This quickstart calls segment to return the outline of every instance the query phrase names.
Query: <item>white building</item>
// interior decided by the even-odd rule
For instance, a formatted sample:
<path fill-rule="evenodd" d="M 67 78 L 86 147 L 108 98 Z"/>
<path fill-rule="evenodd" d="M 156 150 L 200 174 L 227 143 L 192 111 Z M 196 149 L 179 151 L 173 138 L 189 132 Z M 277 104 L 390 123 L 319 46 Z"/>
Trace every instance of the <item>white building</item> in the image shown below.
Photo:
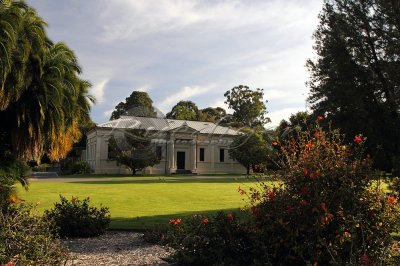
<path fill-rule="evenodd" d="M 108 159 L 108 139 L 114 134 L 120 134 L 126 132 L 127 129 L 144 129 L 154 145 L 154 150 L 161 159 L 159 164 L 152 167 L 148 167 L 143 170 L 142 174 L 157 174 L 190 173 L 204 174 L 211 173 L 245 173 L 246 169 L 241 164 L 230 158 L 228 150 L 234 136 L 239 135 L 238 131 L 209 122 L 190 121 L 159 118 L 138 117 L 130 116 L 124 116 L 119 119 L 107 122 L 98 126 L 87 134 L 87 141 L 86 160 L 94 170 L 96 174 L 129 174 L 132 172 L 126 167 Z"/>

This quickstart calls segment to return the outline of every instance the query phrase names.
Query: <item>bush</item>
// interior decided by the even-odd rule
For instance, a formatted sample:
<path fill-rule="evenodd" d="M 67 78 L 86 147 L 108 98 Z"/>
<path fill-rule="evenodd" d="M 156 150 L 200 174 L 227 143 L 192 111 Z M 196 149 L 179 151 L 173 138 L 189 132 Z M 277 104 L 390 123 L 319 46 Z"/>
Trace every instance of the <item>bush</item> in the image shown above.
<path fill-rule="evenodd" d="M 31 207 L 26 205 L 21 205 L 17 206 L 10 206 L 7 212 L 0 212 L 0 265 L 6 264 L 11 261 L 15 265 L 63 265 L 67 258 L 67 250 L 61 244 L 57 238 L 53 237 L 51 230 L 52 225 L 49 221 L 34 214 Z"/>
<path fill-rule="evenodd" d="M 167 233 L 165 241 L 176 250 L 172 255 L 165 259 L 167 262 L 178 265 L 249 265 L 257 256 L 251 252 L 255 249 L 252 248 L 253 239 L 246 226 L 245 223 L 241 223 L 235 215 L 219 212 L 215 217 L 209 218 L 199 215 L 194 215 L 192 218 L 171 220 L 169 229 Z"/>
<path fill-rule="evenodd" d="M 252 189 L 248 194 L 252 204 L 251 210 L 254 217 L 255 229 L 258 233 L 258 245 L 261 251 L 263 261 L 273 265 L 336 265 L 359 264 L 370 265 L 388 263 L 391 258 L 392 233 L 397 232 L 399 225 L 398 217 L 400 213 L 396 198 L 381 191 L 378 183 L 372 181 L 373 173 L 371 160 L 364 155 L 364 143 L 367 139 L 360 135 L 355 136 L 353 145 L 344 145 L 340 134 L 336 131 L 324 132 L 317 124 L 314 130 L 306 132 L 300 132 L 297 138 L 278 145 L 281 155 L 282 172 L 276 173 L 284 183 L 280 186 L 270 187 L 263 185 L 262 190 Z"/>
<path fill-rule="evenodd" d="M 27 170 L 27 167 L 24 163 L 11 157 L 4 158 L 0 158 L 0 210 L 6 210 L 10 204 L 16 203 L 20 201 L 17 195 L 17 192 L 15 188 L 15 184 L 20 183 L 26 190 L 28 186 L 28 182 L 25 174 Z"/>
<path fill-rule="evenodd" d="M 61 237 L 88 237 L 97 236 L 103 234 L 109 226 L 110 218 L 109 209 L 106 207 L 102 207 L 98 208 L 89 206 L 90 199 L 88 198 L 81 200 L 73 196 L 70 202 L 60 194 L 60 202 L 55 204 L 54 209 L 45 211 L 45 216 L 55 223 L 55 232 Z"/>
<path fill-rule="evenodd" d="M 87 162 L 83 161 L 66 161 L 62 163 L 62 173 L 67 175 L 70 174 L 89 174 L 93 172 L 93 170 Z"/>

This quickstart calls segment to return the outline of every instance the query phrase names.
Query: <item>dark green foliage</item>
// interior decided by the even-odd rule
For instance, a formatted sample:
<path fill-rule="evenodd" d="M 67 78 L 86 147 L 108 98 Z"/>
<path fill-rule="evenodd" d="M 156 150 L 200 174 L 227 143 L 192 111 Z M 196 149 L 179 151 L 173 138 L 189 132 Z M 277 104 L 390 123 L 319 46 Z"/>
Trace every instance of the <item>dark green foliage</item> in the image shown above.
<path fill-rule="evenodd" d="M 62 173 L 67 175 L 72 174 L 89 174 L 93 172 L 93 170 L 87 162 L 83 161 L 71 161 L 64 163 L 62 169 Z"/>
<path fill-rule="evenodd" d="M 250 265 L 257 260 L 257 256 L 252 252 L 256 250 L 253 245 L 254 236 L 250 234 L 245 223 L 241 222 L 236 215 L 219 212 L 215 217 L 209 218 L 198 215 L 182 220 L 178 219 L 170 221 L 170 227 L 165 241 L 176 250 L 172 255 L 165 260 L 175 265 Z"/>
<path fill-rule="evenodd" d="M 66 248 L 63 247 L 58 239 L 54 237 L 51 231 L 52 225 L 49 221 L 34 214 L 30 206 L 22 205 L 9 208 L 7 212 L 0 212 L 0 265 L 6 264 L 11 261 L 15 265 L 64 265 L 68 255 Z"/>
<path fill-rule="evenodd" d="M 318 125 L 311 132 L 303 131 L 295 138 L 291 138 L 280 146 L 282 158 L 282 170 L 276 173 L 284 183 L 273 188 L 263 184 L 257 189 L 252 189 L 248 195 L 252 202 L 252 211 L 259 237 L 259 247 L 263 251 L 263 259 L 273 265 L 339 265 L 359 265 L 369 261 L 368 265 L 387 263 L 391 258 L 392 234 L 398 231 L 400 224 L 398 220 L 400 210 L 396 197 L 384 195 L 378 184 L 372 182 L 374 172 L 369 158 L 364 155 L 364 137 L 356 136 L 353 144 L 347 145 L 343 143 L 343 136 L 336 131 L 324 132 Z"/>
<path fill-rule="evenodd" d="M 247 174 L 249 174 L 250 169 L 256 165 L 263 164 L 267 164 L 273 157 L 274 150 L 271 145 L 271 142 L 268 138 L 268 134 L 265 132 L 259 132 L 248 130 L 243 134 L 236 136 L 229 149 L 229 155 L 235 160 L 242 164 L 247 170 Z"/>
<path fill-rule="evenodd" d="M 199 121 L 200 116 L 200 112 L 197 106 L 194 102 L 190 101 L 180 101 L 172 108 L 171 112 L 170 112 L 166 114 L 166 118 L 182 120 Z"/>
<path fill-rule="evenodd" d="M 133 130 L 127 130 L 123 132 L 118 132 L 110 137 L 109 142 L 109 153 L 108 155 L 110 160 L 114 160 L 121 164 L 125 165 L 131 170 L 133 175 L 135 175 L 137 171 L 143 170 L 145 167 L 152 166 L 159 163 L 160 159 L 157 155 L 154 149 L 155 148 L 151 143 L 151 139 L 146 136 L 146 130 L 131 129 Z"/>
<path fill-rule="evenodd" d="M 16 192 L 15 183 L 20 183 L 26 190 L 28 187 L 28 181 L 25 175 L 27 170 L 27 166 L 23 163 L 19 161 L 12 157 L 6 156 L 8 157 L 0 157 L 0 165 L 1 163 L 0 172 L 0 211 L 7 209 L 10 204 L 20 202 Z"/>
<path fill-rule="evenodd" d="M 114 120 L 120 118 L 121 115 L 128 115 L 142 117 L 156 117 L 157 114 L 153 106 L 153 102 L 149 96 L 147 92 L 137 91 L 133 91 L 130 96 L 126 98 L 125 102 L 120 102 L 115 108 L 109 120 Z"/>
<path fill-rule="evenodd" d="M 265 103 L 263 102 L 263 98 L 264 94 L 262 89 L 257 88 L 256 90 L 252 90 L 246 86 L 240 85 L 226 92 L 224 95 L 226 99 L 225 103 L 229 105 L 227 106 L 234 111 L 232 117 L 231 124 L 236 127 L 247 127 L 251 128 L 264 127 L 264 123 L 265 124 L 271 121 L 266 115 L 267 113 Z"/>
<path fill-rule="evenodd" d="M 221 121 L 220 120 L 226 116 L 226 112 L 223 108 L 219 107 L 213 108 L 214 107 L 210 107 L 200 110 L 200 116 L 199 120 L 201 121 L 208 122 L 217 122 L 221 125 Z"/>
<path fill-rule="evenodd" d="M 90 199 L 88 198 L 81 200 L 73 196 L 70 202 L 60 194 L 60 202 L 55 203 L 54 208 L 46 211 L 44 216 L 50 221 L 54 222 L 55 228 L 55 233 L 61 237 L 91 237 L 100 235 L 104 233 L 108 227 L 110 222 L 110 214 L 108 208 L 102 206 L 98 208 L 90 206 Z"/>
<path fill-rule="evenodd" d="M 311 77 L 308 84 L 311 89 L 309 100 L 312 109 L 316 115 L 325 114 L 334 128 L 340 128 L 346 135 L 346 140 L 350 141 L 353 136 L 362 132 L 369 139 L 367 146 L 369 153 L 373 156 L 375 166 L 383 170 L 390 171 L 397 166 L 400 153 L 400 92 L 399 58 L 400 54 L 400 22 L 399 18 L 400 10 L 400 1 L 372 0 L 330 0 L 325 2 L 323 9 L 320 15 L 320 23 L 314 35 L 315 41 L 314 48 L 318 56 L 315 60 L 309 60 L 307 64 Z"/>

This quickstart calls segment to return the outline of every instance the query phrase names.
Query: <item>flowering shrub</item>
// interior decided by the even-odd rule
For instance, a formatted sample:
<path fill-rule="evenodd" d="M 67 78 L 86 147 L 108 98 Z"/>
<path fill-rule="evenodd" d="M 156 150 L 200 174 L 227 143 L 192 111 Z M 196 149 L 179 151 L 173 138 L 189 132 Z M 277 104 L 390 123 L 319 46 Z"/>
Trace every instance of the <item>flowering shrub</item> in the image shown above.
<path fill-rule="evenodd" d="M 251 248 L 253 241 L 252 236 L 248 231 L 247 225 L 239 220 L 234 214 L 230 213 L 219 212 L 215 217 L 206 217 L 199 215 L 194 215 L 193 217 L 185 219 L 175 219 L 170 221 L 168 230 L 165 241 L 177 251 L 166 259 L 167 262 L 178 265 L 246 265 L 250 264 L 256 256 L 252 252 Z"/>
<path fill-rule="evenodd" d="M 387 262 L 391 257 L 390 246 L 392 242 L 391 233 L 397 232 L 399 225 L 398 217 L 400 213 L 396 197 L 386 196 L 380 189 L 379 184 L 372 183 L 372 175 L 371 160 L 363 154 L 366 138 L 361 135 L 354 136 L 354 144 L 344 145 L 340 134 L 336 131 L 324 132 L 317 124 L 316 128 L 307 132 L 300 132 L 296 139 L 292 139 L 275 146 L 280 148 L 282 170 L 275 174 L 283 181 L 283 185 L 272 187 L 263 185 L 261 190 L 253 189 L 247 192 L 251 202 L 251 208 L 263 261 L 267 264 L 278 265 L 332 265 L 357 264 L 372 265 Z"/>
<path fill-rule="evenodd" d="M 105 207 L 96 208 L 89 205 L 91 199 L 87 198 L 80 200 L 73 196 L 70 202 L 64 197 L 60 195 L 60 202 L 55 204 L 54 208 L 45 212 L 45 216 L 55 224 L 55 232 L 61 237 L 88 237 L 97 236 L 103 234 L 108 227 L 110 222 L 109 208 Z"/>
<path fill-rule="evenodd" d="M 0 212 L 0 265 L 5 265 L 9 266 L 16 265 L 63 265 L 67 258 L 67 250 L 63 247 L 58 239 L 53 236 L 50 229 L 53 225 L 48 221 L 34 214 L 30 206 L 19 204 L 20 205 L 9 206 L 7 212 Z"/>

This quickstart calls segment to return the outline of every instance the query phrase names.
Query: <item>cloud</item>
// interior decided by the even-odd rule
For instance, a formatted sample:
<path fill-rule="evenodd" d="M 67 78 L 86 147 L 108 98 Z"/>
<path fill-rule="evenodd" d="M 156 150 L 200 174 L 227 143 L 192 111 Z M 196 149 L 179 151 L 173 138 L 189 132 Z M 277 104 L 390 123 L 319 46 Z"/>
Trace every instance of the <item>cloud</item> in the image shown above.
<path fill-rule="evenodd" d="M 277 127 L 282 119 L 286 119 L 286 120 L 291 116 L 289 115 L 294 114 L 300 111 L 305 111 L 305 108 L 295 107 L 289 107 L 291 108 L 286 108 L 270 112 L 266 115 L 271 119 L 271 123 L 269 123 L 265 126 L 268 128 L 273 128 Z"/>
<path fill-rule="evenodd" d="M 102 104 L 100 103 L 104 102 L 104 94 L 105 88 L 109 80 L 110 79 L 104 79 L 96 84 L 91 88 L 90 93 L 94 96 L 95 96 L 97 103 L 98 103 Z"/>
<path fill-rule="evenodd" d="M 157 103 L 156 106 L 158 108 L 162 111 L 165 112 L 181 100 L 188 100 L 194 96 L 200 95 L 206 93 L 210 90 L 216 86 L 212 85 L 209 85 L 207 86 L 186 86 L 184 87 L 179 91 L 169 96 L 160 102 Z"/>

